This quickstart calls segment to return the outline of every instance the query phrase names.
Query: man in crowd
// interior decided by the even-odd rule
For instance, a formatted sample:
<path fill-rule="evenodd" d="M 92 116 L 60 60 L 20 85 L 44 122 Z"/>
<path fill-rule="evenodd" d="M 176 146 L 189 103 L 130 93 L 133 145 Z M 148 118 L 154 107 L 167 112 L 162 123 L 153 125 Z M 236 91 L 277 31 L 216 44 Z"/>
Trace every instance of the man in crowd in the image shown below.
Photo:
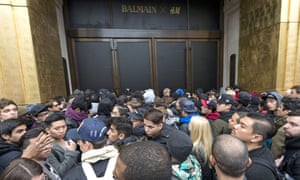
<path fill-rule="evenodd" d="M 266 180 L 274 180 L 275 178 L 272 170 L 266 166 L 265 166 L 258 162 L 263 162 L 267 163 L 271 167 L 275 167 L 275 163 L 272 155 L 269 149 L 265 145 L 266 140 L 274 133 L 274 126 L 271 120 L 268 119 L 263 115 L 259 113 L 248 113 L 245 117 L 241 118 L 239 124 L 235 125 L 231 133 L 234 136 L 238 138 L 245 143 L 248 149 L 249 155 L 252 160 L 252 165 L 247 169 L 246 174 L 247 180 L 254 180 L 261 179 L 262 177 Z"/>
<path fill-rule="evenodd" d="M 42 166 L 44 174 L 46 175 L 48 179 L 53 180 L 59 180 L 61 179 L 57 172 L 52 166 L 52 165 L 47 162 L 46 161 L 46 160 L 49 156 L 51 153 L 52 145 L 50 144 L 48 144 L 35 155 L 30 158 L 31 159 L 37 162 Z M 25 149 L 31 144 L 36 142 L 38 138 L 38 137 L 41 133 L 45 133 L 46 134 L 42 128 L 33 128 L 35 129 L 31 129 L 25 133 L 21 139 L 22 148 Z"/>
<path fill-rule="evenodd" d="M 122 180 L 151 180 L 155 179 L 160 180 L 171 180 L 171 161 L 168 153 L 165 148 L 161 145 L 152 141 L 141 141 L 143 142 L 138 142 L 130 144 L 120 151 L 119 157 L 118 157 L 113 174 L 115 179 Z"/>
<path fill-rule="evenodd" d="M 160 111 L 156 109 L 150 109 L 144 113 L 144 125 L 145 133 L 149 140 L 151 140 L 159 143 L 163 145 L 167 148 L 167 145 L 170 140 L 171 139 L 175 139 L 179 136 L 185 136 L 189 137 L 186 134 L 181 131 L 174 128 L 163 123 L 163 113 Z M 188 142 L 192 144 L 190 138 L 185 138 Z M 171 152 L 171 149 L 167 151 Z"/>
<path fill-rule="evenodd" d="M 230 135 L 224 135 L 217 136 L 214 140 L 212 147 L 212 154 L 210 157 L 210 161 L 211 163 L 214 167 L 216 171 L 218 178 L 218 180 L 229 180 L 227 179 L 236 180 L 244 180 L 245 178 L 245 173 L 247 168 L 251 163 L 251 161 L 248 155 L 248 150 L 246 145 L 241 141 L 235 137 Z"/>
<path fill-rule="evenodd" d="M 285 152 L 283 161 L 281 163 L 279 168 L 282 172 L 287 174 L 295 179 L 300 179 L 300 111 L 299 109 L 295 111 L 290 113 L 289 112 L 287 119 L 287 123 L 283 126 L 285 135 L 286 136 L 285 147 L 286 151 Z"/>
<path fill-rule="evenodd" d="M 43 127 L 43 123 L 48 116 L 49 114 L 47 106 L 41 104 L 37 104 L 32 107 L 30 112 L 31 112 L 32 117 L 35 121 L 33 125 L 32 124 L 32 128 Z"/>
<path fill-rule="evenodd" d="M 29 144 L 26 148 L 22 150 L 20 146 L 19 147 L 21 137 L 25 134 L 26 130 L 26 124 L 23 122 L 16 119 L 9 119 L 0 123 L 0 174 L 3 170 L 11 161 L 20 157 L 29 158 L 31 158 L 37 154 L 42 149 L 50 143 L 51 141 L 50 135 L 45 135 L 41 133 L 38 137 L 34 143 Z"/>
<path fill-rule="evenodd" d="M 236 103 L 232 95 L 227 94 L 223 94 L 218 98 L 217 105 L 217 112 L 221 113 L 220 114 L 220 118 L 212 122 L 212 132 L 214 137 L 215 137 L 221 134 L 228 134 L 230 133 L 230 129 L 228 127 L 228 121 L 232 116 L 235 111 L 235 105 Z"/>
<path fill-rule="evenodd" d="M 111 119 L 111 124 L 109 129 L 107 133 L 108 137 L 108 143 L 114 145 L 118 148 L 120 148 L 127 144 L 128 143 L 135 142 L 137 138 L 136 139 L 133 135 L 132 137 L 132 125 L 131 121 L 126 118 L 120 117 L 115 117 Z"/>
<path fill-rule="evenodd" d="M 3 121 L 9 119 L 17 119 L 18 115 L 18 111 L 17 104 L 13 101 L 9 99 L 3 98 L 1 98 L 0 101 L 0 121 Z"/>
<path fill-rule="evenodd" d="M 77 130 L 77 134 L 78 138 L 77 143 L 80 147 L 82 154 L 81 159 L 82 163 L 74 167 L 67 172 L 64 176 L 63 180 L 77 180 L 96 179 L 103 176 L 103 179 L 112 179 L 112 174 L 118 153 L 118 151 L 115 147 L 111 145 L 107 145 L 106 132 L 107 134 L 107 128 L 103 121 L 97 118 L 85 118 Z"/>
<path fill-rule="evenodd" d="M 294 86 L 289 90 L 291 90 L 290 93 L 289 97 L 296 98 L 300 98 L 300 85 L 296 85 Z"/>

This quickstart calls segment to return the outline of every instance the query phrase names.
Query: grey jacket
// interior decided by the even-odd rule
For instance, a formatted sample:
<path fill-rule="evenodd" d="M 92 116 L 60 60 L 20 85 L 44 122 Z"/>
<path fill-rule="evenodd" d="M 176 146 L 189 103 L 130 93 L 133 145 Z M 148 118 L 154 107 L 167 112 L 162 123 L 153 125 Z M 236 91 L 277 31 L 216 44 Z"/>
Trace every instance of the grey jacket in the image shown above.
<path fill-rule="evenodd" d="M 62 176 L 70 169 L 77 164 L 78 160 L 79 152 L 77 151 L 71 151 L 64 149 L 59 145 L 57 143 L 53 142 L 52 145 L 53 145 L 51 153 L 47 160 L 48 163 L 52 165 L 53 168 L 57 171 L 60 176 Z"/>

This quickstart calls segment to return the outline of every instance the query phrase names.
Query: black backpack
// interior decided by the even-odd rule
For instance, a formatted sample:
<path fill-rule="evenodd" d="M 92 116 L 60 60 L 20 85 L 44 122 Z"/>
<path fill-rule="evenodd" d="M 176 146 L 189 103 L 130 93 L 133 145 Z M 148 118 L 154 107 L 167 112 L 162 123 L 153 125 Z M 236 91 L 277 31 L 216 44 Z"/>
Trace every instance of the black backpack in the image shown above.
<path fill-rule="evenodd" d="M 278 168 L 274 165 L 276 164 L 272 164 L 266 160 L 265 159 L 257 158 L 253 157 L 255 158 L 250 158 L 252 159 L 252 163 L 254 164 L 256 164 L 254 163 L 259 164 L 271 170 L 274 175 L 275 179 L 276 180 L 295 180 L 294 178 L 290 176 L 287 172 L 280 172 Z"/>

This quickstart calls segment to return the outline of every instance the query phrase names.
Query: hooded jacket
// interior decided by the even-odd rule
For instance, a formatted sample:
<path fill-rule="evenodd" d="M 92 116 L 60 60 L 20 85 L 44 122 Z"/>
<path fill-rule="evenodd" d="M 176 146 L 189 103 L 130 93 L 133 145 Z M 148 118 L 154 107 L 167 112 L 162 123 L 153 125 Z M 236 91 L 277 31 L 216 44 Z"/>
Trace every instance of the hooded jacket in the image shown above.
<path fill-rule="evenodd" d="M 11 144 L 6 142 L 2 139 L 0 138 L 0 171 L 0 175 L 5 168 L 11 161 L 20 157 L 21 157 L 22 153 L 22 152 L 19 146 L 15 144 Z"/>
<path fill-rule="evenodd" d="M 110 158 L 115 158 L 118 154 L 118 150 L 111 145 L 104 147 L 100 149 L 94 149 L 83 153 L 81 158 L 82 162 L 91 164 L 94 171 L 97 177 L 103 177 L 106 171 L 107 166 Z M 82 167 L 82 164 L 81 164 L 74 167 L 67 172 L 63 178 L 65 180 L 87 180 L 87 178 Z"/>

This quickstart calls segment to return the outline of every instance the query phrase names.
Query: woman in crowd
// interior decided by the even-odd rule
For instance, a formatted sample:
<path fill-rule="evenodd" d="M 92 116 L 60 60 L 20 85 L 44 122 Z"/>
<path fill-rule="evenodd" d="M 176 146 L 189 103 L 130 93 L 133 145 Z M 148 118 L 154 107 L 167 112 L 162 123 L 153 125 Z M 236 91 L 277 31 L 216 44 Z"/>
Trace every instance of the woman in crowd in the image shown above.
<path fill-rule="evenodd" d="M 202 176 L 203 180 L 211 180 L 216 179 L 214 171 L 209 162 L 209 157 L 211 154 L 211 150 L 213 139 L 213 138 L 209 121 L 204 117 L 200 116 L 192 116 L 191 120 L 189 125 L 190 137 L 193 143 L 193 147 L 192 154 L 196 156 L 197 159 L 201 165 L 202 171 Z"/>

